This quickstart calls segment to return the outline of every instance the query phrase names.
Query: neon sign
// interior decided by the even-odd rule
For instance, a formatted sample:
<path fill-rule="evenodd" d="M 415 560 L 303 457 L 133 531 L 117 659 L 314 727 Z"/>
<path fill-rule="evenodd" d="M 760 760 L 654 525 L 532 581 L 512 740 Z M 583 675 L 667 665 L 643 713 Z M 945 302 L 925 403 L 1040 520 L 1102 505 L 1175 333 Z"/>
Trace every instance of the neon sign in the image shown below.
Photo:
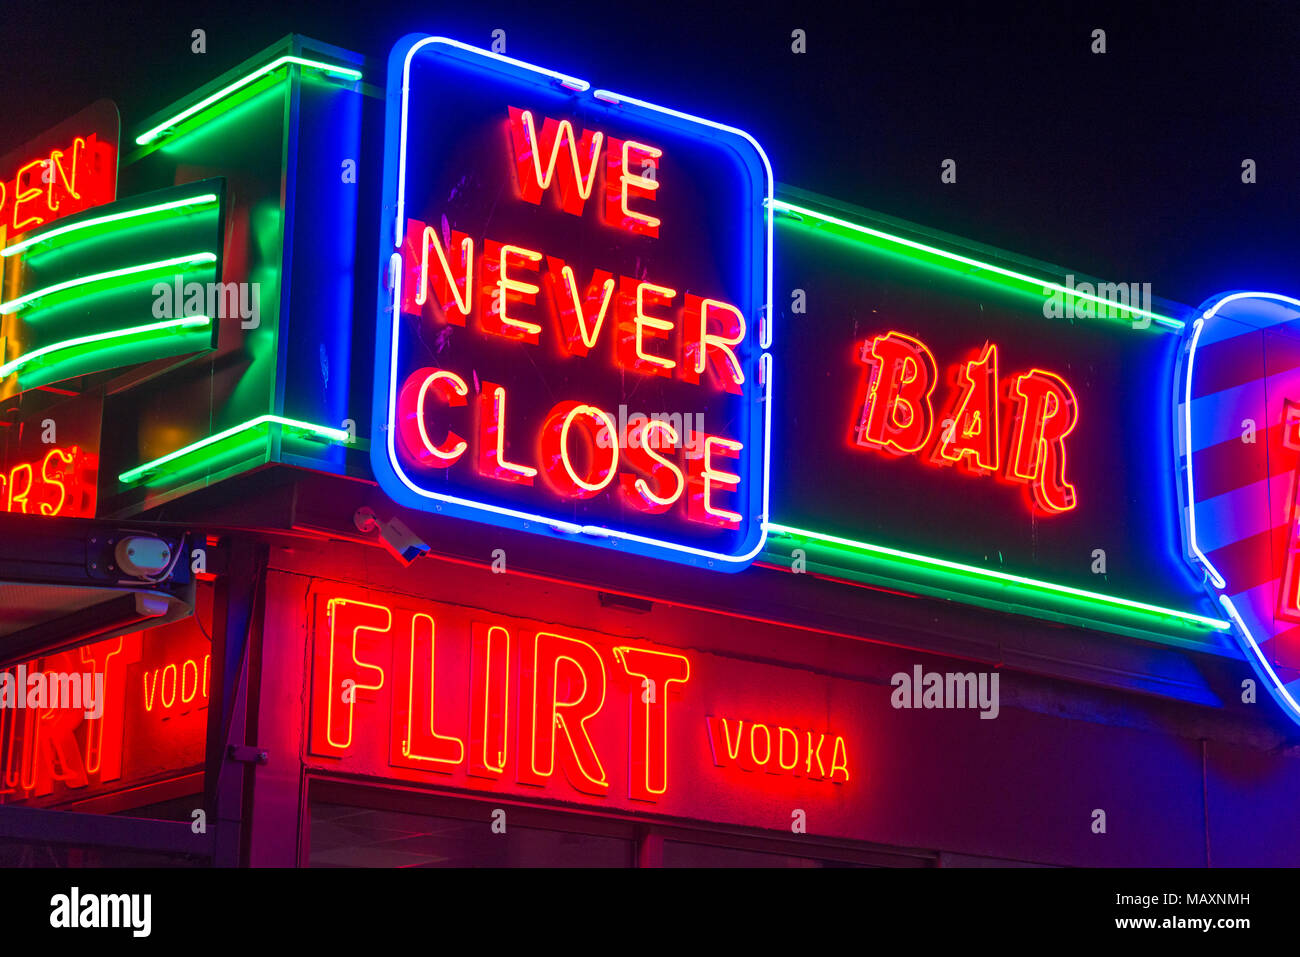
<path fill-rule="evenodd" d="M 1186 332 L 1187 345 L 1176 384 L 1180 484 L 1186 557 L 1202 575 L 1205 588 L 1232 622 L 1239 645 L 1268 692 L 1291 719 L 1300 724 L 1300 638 L 1297 587 L 1297 477 L 1300 473 L 1300 366 L 1293 341 L 1300 324 L 1300 300 L 1263 291 L 1224 294 L 1206 302 Z"/>
<path fill-rule="evenodd" d="M 1156 300 L 1149 308 L 1123 308 L 1091 293 L 1113 284 L 1075 284 L 1065 271 L 792 190 L 777 203 L 777 288 L 794 291 L 784 322 L 800 324 L 801 335 L 787 337 L 775 360 L 782 391 L 773 426 L 774 448 L 799 452 L 772 457 L 772 509 L 764 560 L 775 567 L 814 570 L 820 574 L 1118 632 L 1199 640 L 1231 626 L 1224 609 L 1207 601 L 1196 577 L 1180 559 L 1177 495 L 1167 401 L 1182 341 L 1184 307 Z M 1105 309 L 1081 308 L 1068 320 L 1056 306 L 1072 296 Z"/>
<path fill-rule="evenodd" d="M 372 461 L 384 491 L 407 506 L 730 571 L 745 566 L 761 547 L 766 512 L 770 377 L 769 344 L 770 171 L 758 145 L 740 131 L 603 91 L 588 94 L 588 84 L 440 38 L 408 37 L 392 52 L 385 195 L 395 216 L 384 223 L 375 414 L 382 440 L 372 446 Z M 455 87 L 457 108 L 449 111 L 439 90 Z"/>
<path fill-rule="evenodd" d="M 729 696 L 726 660 L 640 640 L 634 642 L 583 630 L 326 584 L 314 593 L 315 620 L 312 631 L 308 749 L 314 766 L 421 782 L 568 800 L 597 801 L 619 807 L 676 806 L 695 799 L 701 787 L 765 794 L 814 796 L 819 785 L 851 781 L 855 733 L 825 730 L 825 703 L 791 685 L 781 720 L 764 722 L 731 716 L 753 714 L 754 699 Z"/>
<path fill-rule="evenodd" d="M 97 473 L 97 458 L 75 446 L 64 448 L 52 447 L 40 461 L 19 462 L 0 474 L 0 512 L 49 516 L 94 517 Z"/>
<path fill-rule="evenodd" d="M 850 780 L 847 745 L 842 735 L 806 730 L 796 727 L 721 717 L 709 715 L 707 724 L 714 763 L 719 767 L 738 767 L 746 771 L 788 775 L 841 784 Z"/>
<path fill-rule="evenodd" d="M 378 693 L 385 690 L 390 700 L 388 760 L 392 766 L 449 774 L 456 772 L 493 780 L 513 780 L 528 787 L 549 788 L 561 778 L 578 792 L 601 797 L 616 788 L 612 767 L 614 753 L 627 755 L 626 785 L 619 784 L 630 799 L 653 802 L 668 790 L 670 777 L 669 731 L 680 687 L 690 682 L 690 658 L 669 648 L 600 643 L 573 633 L 501 620 L 475 620 L 467 627 L 444 614 L 351 598 L 321 598 L 315 639 L 310 750 L 325 757 L 343 757 L 366 743 L 358 724 L 374 725 Z M 626 736 L 620 740 L 611 727 L 611 712 L 629 715 Z"/>
<path fill-rule="evenodd" d="M 937 414 L 934 395 L 938 382 L 937 359 L 923 341 L 893 330 L 864 341 L 858 358 L 865 367 L 856 407 L 858 411 L 852 434 L 853 444 L 896 456 L 921 454 L 923 460 L 942 466 L 953 466 L 971 475 L 990 474 L 1025 486 L 1030 505 L 1046 515 L 1070 511 L 1078 504 L 1076 489 L 1066 478 L 1066 438 L 1076 429 L 1079 416 L 1077 396 L 1063 377 L 1037 368 L 1006 378 L 1000 390 L 1007 396 L 1005 422 L 999 404 L 998 348 L 990 342 L 951 369 L 949 377 L 955 387 L 951 396 Z M 1009 438 L 1004 454 L 998 435 Z"/>
<path fill-rule="evenodd" d="M 114 200 L 116 188 L 116 146 L 102 141 L 95 132 L 73 137 L 59 146 L 22 162 L 0 182 L 0 221 L 13 236 L 95 206 Z"/>

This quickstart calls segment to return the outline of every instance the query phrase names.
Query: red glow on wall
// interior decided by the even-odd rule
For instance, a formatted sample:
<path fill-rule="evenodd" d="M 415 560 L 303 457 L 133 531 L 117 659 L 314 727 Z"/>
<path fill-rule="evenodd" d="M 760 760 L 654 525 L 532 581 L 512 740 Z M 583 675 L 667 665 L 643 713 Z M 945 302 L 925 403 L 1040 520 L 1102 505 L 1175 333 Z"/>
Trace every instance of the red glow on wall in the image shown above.
<path fill-rule="evenodd" d="M 191 618 L 147 632 L 115 637 L 0 669 L 0 803 L 34 803 L 46 805 L 130 786 L 190 769 L 202 761 L 211 675 L 210 645 Z M 47 698 L 30 697 L 42 686 Z M 11 697 L 21 693 L 21 703 Z"/>
<path fill-rule="evenodd" d="M 0 183 L 0 221 L 13 235 L 50 223 L 61 218 L 114 200 L 116 187 L 116 149 L 112 144 L 101 141 L 96 133 L 79 136 L 43 155 L 31 157 Z"/>
<path fill-rule="evenodd" d="M 95 513 L 98 457 L 73 446 L 65 448 L 51 448 L 41 460 L 15 464 L 0 474 L 0 512 L 48 516 L 93 517 Z"/>
<path fill-rule="evenodd" d="M 715 764 L 719 767 L 737 767 L 745 771 L 790 775 L 816 781 L 827 781 L 840 784 L 850 781 L 847 743 L 842 735 L 776 724 L 708 716 L 707 725 Z"/>
<path fill-rule="evenodd" d="M 894 330 L 865 341 L 857 357 L 864 368 L 853 407 L 855 417 L 850 436 L 850 447 L 871 449 L 894 456 L 917 456 L 923 462 L 940 467 L 955 466 L 969 476 L 994 475 L 1006 482 L 1023 486 L 1031 511 L 1052 515 L 1073 510 L 1078 504 L 1077 491 L 1067 478 L 1066 441 L 1078 425 L 1078 399 L 1064 377 L 1038 368 L 1010 376 L 998 387 L 998 346 L 987 342 L 977 353 L 949 368 L 950 393 L 938 417 L 934 396 L 939 380 L 937 360 L 924 341 Z"/>

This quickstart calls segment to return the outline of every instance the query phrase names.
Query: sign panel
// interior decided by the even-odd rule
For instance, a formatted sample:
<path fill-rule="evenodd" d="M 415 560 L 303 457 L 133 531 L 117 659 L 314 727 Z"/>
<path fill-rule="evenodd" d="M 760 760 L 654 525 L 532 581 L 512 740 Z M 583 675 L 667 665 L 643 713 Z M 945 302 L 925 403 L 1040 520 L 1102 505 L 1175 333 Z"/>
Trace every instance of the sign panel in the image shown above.
<path fill-rule="evenodd" d="M 867 779 L 867 723 L 852 697 L 831 694 L 834 682 L 822 676 L 731 660 L 700 652 L 323 582 L 313 593 L 308 764 L 333 771 L 676 815 L 747 819 L 754 807 L 777 808 L 788 824 L 789 807 L 808 807 L 845 816 Z"/>
<path fill-rule="evenodd" d="M 408 37 L 391 55 L 378 327 L 373 465 L 384 491 L 407 506 L 719 569 L 740 569 L 758 552 L 764 535 L 769 377 L 767 342 L 770 168 L 757 143 L 740 131 L 616 94 L 593 90 L 582 81 L 437 37 Z"/>
<path fill-rule="evenodd" d="M 1182 321 L 1161 311 L 1141 283 L 1107 285 L 1027 273 L 1029 267 L 947 241 L 778 201 L 777 287 L 794 292 L 782 309 L 777 375 L 784 384 L 774 434 L 772 519 L 779 536 L 767 554 L 789 562 L 792 548 L 824 544 L 849 563 L 868 562 L 892 581 L 921 581 L 948 595 L 968 594 L 1090 622 L 1109 618 L 1123 627 L 1207 634 L 1227 628 L 1181 560 L 1168 399 L 1181 342 Z"/>
<path fill-rule="evenodd" d="M 21 235 L 92 207 L 113 201 L 116 194 L 120 122 L 116 106 L 110 100 L 100 100 L 71 118 L 0 158 L 0 247 Z"/>

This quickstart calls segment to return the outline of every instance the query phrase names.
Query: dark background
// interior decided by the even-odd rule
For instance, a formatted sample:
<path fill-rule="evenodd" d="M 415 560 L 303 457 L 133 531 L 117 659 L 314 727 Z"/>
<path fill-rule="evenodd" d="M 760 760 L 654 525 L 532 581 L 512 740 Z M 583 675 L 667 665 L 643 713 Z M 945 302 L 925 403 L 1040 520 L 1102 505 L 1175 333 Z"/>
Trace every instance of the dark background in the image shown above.
<path fill-rule="evenodd" d="M 777 180 L 1117 281 L 1152 282 L 1155 294 L 1193 304 L 1221 290 L 1245 287 L 1300 294 L 1300 3 L 968 5 L 717 4 L 674 0 L 631 0 L 624 4 L 552 0 L 341 4 L 236 0 L 186 5 L 145 0 L 131 3 L 6 3 L 0 37 L 0 153 L 105 95 L 120 103 L 125 131 L 138 131 L 140 121 L 288 32 L 300 32 L 372 56 L 367 80 L 379 84 L 387 51 L 407 31 L 435 32 L 487 47 L 494 28 L 506 30 L 508 55 L 586 77 L 594 83 L 748 128 L 768 150 Z M 1258 163 L 1257 184 L 1241 184 L 1241 160 L 1250 157 Z M 1106 29 L 1108 53 L 1091 54 L 1091 30 Z M 192 29 L 207 30 L 207 54 L 190 53 Z M 957 184 L 940 184 L 940 163 L 957 160 Z M 791 53 L 791 30 L 807 31 L 807 53 Z"/>

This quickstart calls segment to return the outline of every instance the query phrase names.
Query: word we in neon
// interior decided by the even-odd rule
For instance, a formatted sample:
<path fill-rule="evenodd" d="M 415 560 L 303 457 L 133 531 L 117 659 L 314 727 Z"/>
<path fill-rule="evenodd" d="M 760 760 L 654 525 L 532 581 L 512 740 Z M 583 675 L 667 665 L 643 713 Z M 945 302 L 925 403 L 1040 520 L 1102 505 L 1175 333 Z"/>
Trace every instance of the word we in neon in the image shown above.
<path fill-rule="evenodd" d="M 115 196 L 115 147 L 100 141 L 95 133 L 85 137 L 75 137 L 71 143 L 23 163 L 12 178 L 0 181 L 0 222 L 16 234 L 47 224 L 58 219 L 113 200 Z"/>
<path fill-rule="evenodd" d="M 85 454 L 77 446 L 64 449 L 52 448 L 40 462 L 19 463 L 0 475 L 0 512 L 55 516 L 88 517 L 94 514 L 95 475 L 97 468 L 96 457 Z"/>
<path fill-rule="evenodd" d="M 592 795 L 612 794 L 615 767 L 626 762 L 628 794 L 632 799 L 655 802 L 669 789 L 669 723 L 672 700 L 691 676 L 688 657 L 663 647 L 599 645 L 582 638 L 545 630 L 522 632 L 516 623 L 479 621 L 456 628 L 424 611 L 410 611 L 358 600 L 329 598 L 315 636 L 310 749 L 317 754 L 335 758 L 382 747 L 391 766 L 501 780 L 543 788 L 553 785 L 559 772 L 575 790 Z M 627 739 L 615 743 L 612 731 L 626 723 Z M 385 709 L 380 691 L 389 698 Z"/>
<path fill-rule="evenodd" d="M 850 438 L 851 446 L 877 450 L 894 456 L 915 455 L 931 465 L 956 468 L 969 475 L 992 475 L 1025 488 L 1032 508 L 1049 515 L 1076 509 L 1077 491 L 1067 478 L 1066 440 L 1079 423 L 1078 401 L 1073 390 L 1060 375 L 1036 368 L 999 380 L 997 345 L 988 342 L 976 353 L 950 367 L 951 392 L 937 416 L 934 394 L 939 381 L 938 365 L 932 352 L 921 340 L 894 330 L 865 341 L 857 358 L 866 368 L 854 407 L 856 414 Z"/>

